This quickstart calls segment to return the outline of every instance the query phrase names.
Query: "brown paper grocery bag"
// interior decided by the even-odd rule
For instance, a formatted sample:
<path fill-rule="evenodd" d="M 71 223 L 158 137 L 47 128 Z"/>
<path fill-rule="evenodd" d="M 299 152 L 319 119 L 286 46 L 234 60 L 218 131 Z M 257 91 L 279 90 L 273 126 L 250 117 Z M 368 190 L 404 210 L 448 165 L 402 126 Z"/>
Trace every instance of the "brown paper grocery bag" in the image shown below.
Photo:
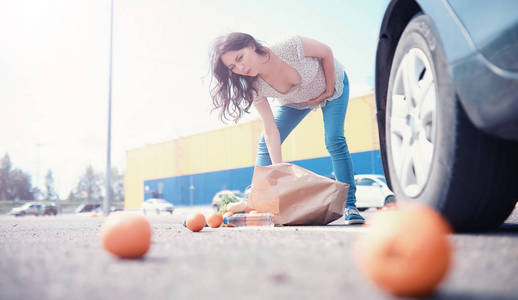
<path fill-rule="evenodd" d="M 252 209 L 262 212 L 268 212 L 274 214 L 273 220 L 275 224 L 290 225 L 325 225 L 341 217 L 344 211 L 349 185 L 314 173 L 299 166 L 287 162 L 268 166 L 256 166 L 253 175 L 252 186 L 248 200 L 248 206 Z"/>

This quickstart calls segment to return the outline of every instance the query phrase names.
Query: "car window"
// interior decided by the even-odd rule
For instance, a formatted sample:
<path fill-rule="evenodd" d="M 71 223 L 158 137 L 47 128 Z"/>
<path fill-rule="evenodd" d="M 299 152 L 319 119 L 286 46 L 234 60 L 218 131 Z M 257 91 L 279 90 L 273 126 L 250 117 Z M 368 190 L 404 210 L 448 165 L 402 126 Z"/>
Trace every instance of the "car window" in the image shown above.
<path fill-rule="evenodd" d="M 367 186 L 371 186 L 375 185 L 375 181 L 369 178 L 362 178 L 358 180 L 357 179 L 356 185 Z"/>

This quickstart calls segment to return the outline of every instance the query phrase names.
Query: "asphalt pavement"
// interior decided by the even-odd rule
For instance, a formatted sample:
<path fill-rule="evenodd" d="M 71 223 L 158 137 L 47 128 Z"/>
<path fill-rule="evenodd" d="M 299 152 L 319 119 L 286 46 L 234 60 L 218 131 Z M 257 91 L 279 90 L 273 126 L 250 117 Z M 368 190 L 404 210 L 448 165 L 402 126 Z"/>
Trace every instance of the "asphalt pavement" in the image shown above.
<path fill-rule="evenodd" d="M 396 299 L 374 286 L 371 281 L 358 272 L 353 255 L 353 248 L 358 237 L 368 232 L 368 226 L 344 226 L 342 219 L 327 226 L 264 227 L 206 229 L 194 234 L 182 226 L 184 218 L 194 211 L 211 212 L 210 207 L 179 208 L 171 215 L 148 215 L 153 231 L 151 249 L 143 259 L 127 260 L 115 258 L 102 248 L 98 234 L 105 217 L 88 214 L 35 217 L 0 216 L 0 299 L 191 299 L 362 299 Z M 452 234 L 450 238 L 454 249 L 454 265 L 431 299 L 518 299 L 518 213 L 516 209 L 504 226 L 493 232 L 473 234 Z M 372 210 L 364 213 L 367 218 L 383 212 Z"/>

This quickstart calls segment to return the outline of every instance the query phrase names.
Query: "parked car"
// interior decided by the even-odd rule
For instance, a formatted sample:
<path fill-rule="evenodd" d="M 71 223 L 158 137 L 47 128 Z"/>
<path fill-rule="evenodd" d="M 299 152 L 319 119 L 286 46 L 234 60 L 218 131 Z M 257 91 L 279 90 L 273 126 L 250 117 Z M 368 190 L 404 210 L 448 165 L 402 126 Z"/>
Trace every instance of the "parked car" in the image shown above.
<path fill-rule="evenodd" d="M 356 187 L 356 205 L 360 211 L 362 211 L 372 207 L 377 208 L 381 208 L 388 204 L 395 202 L 395 198 L 392 192 L 386 184 L 385 178 L 383 175 L 375 174 L 359 174 L 354 176 Z"/>
<path fill-rule="evenodd" d="M 84 213 L 91 212 L 101 207 L 101 204 L 95 203 L 85 203 L 80 205 L 76 208 L 75 213 Z"/>
<path fill-rule="evenodd" d="M 164 199 L 158 198 L 152 198 L 143 202 L 141 206 L 142 211 L 145 215 L 148 211 L 156 212 L 156 214 L 160 214 L 160 212 L 168 212 L 172 214 L 174 210 L 174 205 Z"/>
<path fill-rule="evenodd" d="M 54 204 L 44 204 L 42 210 L 42 215 L 57 215 L 58 213 L 58 209 L 56 205 Z"/>
<path fill-rule="evenodd" d="M 8 215 L 21 216 L 29 215 L 33 215 L 37 216 L 42 215 L 43 211 L 43 204 L 35 202 L 29 202 L 19 207 L 12 208 L 8 213 Z"/>
<path fill-rule="evenodd" d="M 416 201 L 429 204 L 443 214 L 456 231 L 476 231 L 493 229 L 502 224 L 515 207 L 518 191 L 518 40 L 518 10 L 516 1 L 444 1 L 394 0 L 387 3 L 379 34 L 375 66 L 375 92 L 381 156 L 388 185 L 399 200 Z"/>
<path fill-rule="evenodd" d="M 241 200 L 245 198 L 245 195 L 238 190 L 229 190 L 225 189 L 220 191 L 215 194 L 212 200 L 212 207 L 215 211 L 219 211 L 224 195 L 227 195 L 231 197 L 235 197 L 238 199 L 236 200 Z"/>
<path fill-rule="evenodd" d="M 123 211 L 124 209 L 123 207 L 113 206 L 111 206 L 110 211 L 111 212 Z"/>
<path fill-rule="evenodd" d="M 247 200 L 248 200 L 249 195 L 252 187 L 252 185 L 248 185 L 250 186 L 247 186 L 244 190 L 242 194 L 243 194 L 243 198 Z"/>
<path fill-rule="evenodd" d="M 101 214 L 104 213 L 104 209 L 103 205 L 101 205 L 99 206 L 93 210 L 91 211 L 93 212 Z M 110 209 L 110 213 L 116 212 L 119 211 L 123 211 L 123 208 L 115 206 L 111 206 Z"/>

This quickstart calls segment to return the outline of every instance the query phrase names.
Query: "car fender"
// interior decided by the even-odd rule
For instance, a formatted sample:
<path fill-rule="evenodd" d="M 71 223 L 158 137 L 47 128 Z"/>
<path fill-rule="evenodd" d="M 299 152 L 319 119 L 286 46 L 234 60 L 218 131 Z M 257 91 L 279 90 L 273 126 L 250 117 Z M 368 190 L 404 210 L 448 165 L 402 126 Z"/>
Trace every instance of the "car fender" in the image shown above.
<path fill-rule="evenodd" d="M 478 128 L 488 133 L 507 139 L 518 140 L 518 132 L 508 128 L 517 128 L 518 121 L 515 116 L 518 112 L 518 99 L 514 92 L 518 83 L 518 56 L 509 54 L 509 50 L 494 51 L 500 48 L 503 41 L 516 40 L 518 35 L 518 10 L 510 8 L 516 6 L 514 2 L 502 2 L 497 5 L 492 2 L 477 2 L 477 8 L 469 1 L 393 0 L 387 4 L 379 34 L 376 56 L 375 96 L 378 109 L 378 121 L 385 113 L 385 106 L 388 80 L 395 48 L 406 25 L 416 13 L 423 13 L 430 16 L 435 33 L 425 36 L 431 47 L 437 43 L 441 43 L 446 61 L 448 73 L 455 86 L 459 99 L 471 122 Z M 473 15 L 482 14 L 484 18 L 495 19 L 494 14 L 482 13 L 489 8 L 496 9 L 503 18 L 501 22 L 491 22 L 473 21 Z M 378 122 L 380 139 L 384 140 L 384 122 Z M 383 166 L 386 167 L 384 151 L 381 151 Z M 518 42 L 513 42 L 511 49 L 518 49 Z M 475 28 L 479 28 L 484 24 L 480 34 Z M 390 187 L 390 178 L 387 179 Z M 469 10 L 463 8 L 469 6 Z"/>

